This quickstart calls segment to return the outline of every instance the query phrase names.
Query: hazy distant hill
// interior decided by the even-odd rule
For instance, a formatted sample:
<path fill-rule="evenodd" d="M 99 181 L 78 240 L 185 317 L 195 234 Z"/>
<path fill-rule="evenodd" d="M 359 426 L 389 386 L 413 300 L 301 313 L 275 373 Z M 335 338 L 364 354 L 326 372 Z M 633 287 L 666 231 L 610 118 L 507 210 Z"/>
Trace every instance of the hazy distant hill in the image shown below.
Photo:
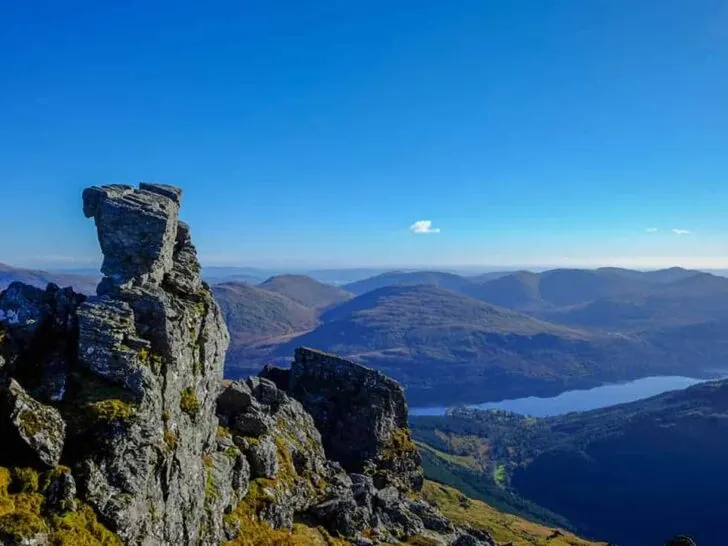
<path fill-rule="evenodd" d="M 270 278 L 258 285 L 258 287 L 285 296 L 302 305 L 315 309 L 322 309 L 351 299 L 354 295 L 341 288 L 319 282 L 307 276 L 289 274 L 276 276 Z"/>
<path fill-rule="evenodd" d="M 45 288 L 48 283 L 54 283 L 61 287 L 72 286 L 76 291 L 87 294 L 95 294 L 96 287 L 101 277 L 100 275 L 81 275 L 64 273 L 48 272 L 48 271 L 17 268 L 6 264 L 0 263 L 0 290 L 4 289 L 11 283 L 17 281 L 23 282 L 41 288 Z"/>
<path fill-rule="evenodd" d="M 653 271 L 640 271 L 618 268 L 600 268 L 595 270 L 579 269 L 556 269 L 539 272 L 523 271 L 503 272 L 491 272 L 468 277 L 446 272 L 431 271 L 405 272 L 389 272 L 346 285 L 345 289 L 357 295 L 386 286 L 417 285 L 424 284 L 436 286 L 465 294 L 471 297 L 509 308 L 532 312 L 547 310 L 584 303 L 608 297 L 647 294 L 657 286 L 687 279 L 702 273 L 680 268 L 675 268 Z"/>
<path fill-rule="evenodd" d="M 458 292 L 462 292 L 472 281 L 468 278 L 452 273 L 432 271 L 404 272 L 398 271 L 385 273 L 342 286 L 347 291 L 357 295 L 360 295 L 373 290 L 389 286 L 401 286 L 430 285 Z"/>
<path fill-rule="evenodd" d="M 468 295 L 474 298 L 489 302 L 493 304 L 513 309 L 528 310 L 539 310 L 544 307 L 545 303 L 540 294 L 540 278 L 539 274 L 526 271 L 522 271 L 504 275 L 494 279 L 489 277 L 480 282 L 474 282 L 463 287 L 463 291 Z"/>
<path fill-rule="evenodd" d="M 542 317 L 555 322 L 579 327 L 607 329 L 624 332 L 642 331 L 728 320 L 728 279 L 704 273 L 696 273 L 672 282 L 662 281 L 639 294 L 610 297 L 540 313 Z"/>
<path fill-rule="evenodd" d="M 668 283 L 677 281 L 694 276 L 701 273 L 700 271 L 681 268 L 682 267 L 673 267 L 659 270 L 639 271 L 622 268 L 604 267 L 595 271 L 621 276 L 628 279 L 635 280 L 646 281 L 652 283 Z"/>
<path fill-rule="evenodd" d="M 370 326 L 385 333 L 401 331 L 402 326 L 414 326 L 420 328 L 436 328 L 458 325 L 489 332 L 529 335 L 548 333 L 576 337 L 583 337 L 579 332 L 540 321 L 529 316 L 473 299 L 449 290 L 429 285 L 389 286 L 368 292 L 326 312 L 322 316 L 323 322 L 345 321 Z"/>
<path fill-rule="evenodd" d="M 535 419 L 499 411 L 458 410 L 446 417 L 417 417 L 412 419 L 416 440 L 429 444 L 440 461 L 430 461 L 430 471 L 438 474 L 438 479 L 462 481 L 484 492 L 497 491 L 511 492 L 566 518 L 582 535 L 603 537 L 622 546 L 639 546 L 661 542 L 666 537 L 688 531 L 701 546 L 723 546 L 725 542 L 725 516 L 728 506 L 725 484 L 728 478 L 728 382 L 720 381 L 664 394 L 645 400 L 598 410 L 546 419 Z"/>
<path fill-rule="evenodd" d="M 245 283 L 223 283 L 212 287 L 216 299 L 222 310 L 232 338 L 232 346 L 255 339 L 274 337 L 312 329 L 317 323 L 315 311 L 283 296 Z"/>
<path fill-rule="evenodd" d="M 377 268 L 357 268 L 305 270 L 298 268 L 267 268 L 223 266 L 204 266 L 202 274 L 203 279 L 212 284 L 237 280 L 253 284 L 257 284 L 273 276 L 292 274 L 308 276 L 322 283 L 338 286 L 364 279 L 389 271 L 389 269 Z"/>

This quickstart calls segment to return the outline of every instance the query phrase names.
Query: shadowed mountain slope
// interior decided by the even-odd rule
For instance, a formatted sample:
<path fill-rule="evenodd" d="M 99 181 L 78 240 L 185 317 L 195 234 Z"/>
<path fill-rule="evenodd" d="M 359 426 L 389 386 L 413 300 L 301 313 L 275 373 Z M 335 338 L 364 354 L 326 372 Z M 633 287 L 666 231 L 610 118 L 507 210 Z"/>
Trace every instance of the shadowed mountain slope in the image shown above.
<path fill-rule="evenodd" d="M 724 516 L 728 503 L 724 487 L 728 474 L 728 381 L 717 381 L 667 393 L 640 401 L 587 412 L 542 419 L 536 419 L 502 411 L 454 410 L 446 417 L 416 417 L 412 419 L 415 438 L 451 460 L 471 460 L 471 468 L 449 464 L 450 478 L 473 484 L 490 479 L 491 488 L 501 488 L 562 516 L 574 525 L 579 533 L 604 537 L 620 545 L 635 546 L 658 542 L 666 537 L 689 531 L 700 545 L 719 546 L 725 543 Z M 481 471 L 473 473 L 472 465 L 479 465 Z"/>
<path fill-rule="evenodd" d="M 213 286 L 212 290 L 221 309 L 232 338 L 233 345 L 253 339 L 273 337 L 309 330 L 317 325 L 316 314 L 313 310 L 276 293 L 243 283 L 224 283 Z"/>

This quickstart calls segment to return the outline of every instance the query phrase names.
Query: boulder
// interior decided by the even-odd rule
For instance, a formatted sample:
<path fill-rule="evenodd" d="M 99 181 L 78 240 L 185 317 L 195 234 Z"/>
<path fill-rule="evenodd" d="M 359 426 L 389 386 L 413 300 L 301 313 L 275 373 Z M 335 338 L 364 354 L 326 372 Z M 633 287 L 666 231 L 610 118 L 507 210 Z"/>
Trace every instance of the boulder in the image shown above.
<path fill-rule="evenodd" d="M 276 445 L 270 436 L 265 436 L 259 440 L 250 444 L 248 451 L 252 478 L 265 478 L 270 479 L 276 477 L 278 470 L 278 458 Z"/>
<path fill-rule="evenodd" d="M 53 471 L 49 472 L 45 480 L 46 481 L 43 492 L 45 499 L 43 507 L 46 512 L 53 513 L 62 513 L 76 510 L 76 501 L 75 499 L 77 492 L 75 480 L 70 469 L 66 467 L 56 467 Z"/>
<path fill-rule="evenodd" d="M 95 218 L 99 241 L 104 257 L 101 270 L 114 285 L 123 285 L 130 283 L 143 284 L 147 283 L 158 284 L 173 267 L 175 244 L 177 239 L 178 217 L 182 190 L 168 186 L 142 183 L 138 189 L 125 185 L 111 185 L 87 188 L 83 193 L 83 215 Z"/>
<path fill-rule="evenodd" d="M 410 438 L 407 420 L 407 405 L 401 385 L 377 371 L 319 351 L 298 347 L 290 370 L 289 391 L 312 416 L 321 435 L 327 456 L 339 462 L 349 472 L 360 473 L 372 465 L 376 466 L 380 488 L 394 482 L 404 489 L 421 489 L 423 478 L 420 455 Z"/>
<path fill-rule="evenodd" d="M 66 424 L 56 408 L 42 404 L 33 398 L 13 379 L 8 385 L 0 391 L 0 437 L 4 438 L 3 452 L 0 458 L 22 463 L 27 462 L 40 468 L 56 466 L 59 462 L 64 446 L 66 431 Z"/>
<path fill-rule="evenodd" d="M 285 391 L 289 390 L 290 369 L 278 367 L 271 364 L 266 364 L 258 375 L 270 380 L 280 389 Z"/>

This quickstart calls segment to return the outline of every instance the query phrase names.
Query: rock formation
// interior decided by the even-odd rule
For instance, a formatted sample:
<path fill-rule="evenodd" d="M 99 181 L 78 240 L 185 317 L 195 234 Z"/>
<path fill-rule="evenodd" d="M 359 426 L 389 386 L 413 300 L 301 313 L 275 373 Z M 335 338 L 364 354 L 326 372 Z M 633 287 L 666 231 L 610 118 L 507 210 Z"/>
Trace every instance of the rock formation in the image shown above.
<path fill-rule="evenodd" d="M 223 382 L 223 360 L 230 338 L 209 288 L 200 278 L 200 268 L 188 226 L 178 220 L 182 191 L 169 185 L 141 184 L 139 188 L 117 185 L 88 188 L 83 195 L 83 212 L 95 221 L 104 260 L 97 295 L 88 298 L 50 284 L 45 291 L 15 282 L 0 297 L 0 545 L 219 545 L 290 544 L 365 545 L 397 543 L 466 546 L 493 546 L 488 532 L 456 526 L 418 494 L 423 482 L 419 453 L 410 439 L 405 398 L 401 386 L 378 372 L 315 350 L 298 348 L 290 370 L 271 367 L 245 381 Z"/>
<path fill-rule="evenodd" d="M 88 188 L 83 195 L 83 213 L 95 220 L 104 259 L 97 296 L 87 299 L 51 286 L 45 292 L 16 283 L 0 296 L 2 316 L 5 388 L 2 396 L 5 402 L 0 424 L 11 438 L 17 438 L 17 460 L 2 463 L 32 464 L 40 470 L 62 463 L 72 468 L 73 486 L 84 501 L 125 544 L 219 544 L 222 539 L 222 513 L 235 507 L 245 492 L 235 474 L 246 474 L 244 457 L 226 455 L 217 437 L 216 401 L 221 387 L 224 356 L 229 336 L 209 288 L 200 280 L 200 269 L 187 226 L 177 220 L 182 191 L 168 186 L 142 183 L 138 189 L 119 185 Z M 213 473 L 221 485 L 212 499 L 209 482 Z M 38 421 L 37 427 L 29 427 L 29 415 Z"/>

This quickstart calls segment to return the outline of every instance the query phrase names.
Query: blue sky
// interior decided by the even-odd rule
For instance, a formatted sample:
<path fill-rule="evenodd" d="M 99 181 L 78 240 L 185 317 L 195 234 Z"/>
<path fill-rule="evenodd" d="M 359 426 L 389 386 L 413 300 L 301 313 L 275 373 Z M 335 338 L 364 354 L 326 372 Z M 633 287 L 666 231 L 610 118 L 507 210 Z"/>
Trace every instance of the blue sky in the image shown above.
<path fill-rule="evenodd" d="M 153 180 L 179 185 L 185 189 L 183 216 L 190 224 L 203 262 L 210 265 L 347 266 L 529 265 L 728 266 L 728 2 L 715 0 L 502 0 L 325 2 L 259 1 L 91 2 L 35 0 L 3 3 L 0 12 L 0 195 L 0 262 L 31 266 L 82 266 L 99 262 L 94 228 L 81 214 L 80 191 L 89 184 Z"/>

